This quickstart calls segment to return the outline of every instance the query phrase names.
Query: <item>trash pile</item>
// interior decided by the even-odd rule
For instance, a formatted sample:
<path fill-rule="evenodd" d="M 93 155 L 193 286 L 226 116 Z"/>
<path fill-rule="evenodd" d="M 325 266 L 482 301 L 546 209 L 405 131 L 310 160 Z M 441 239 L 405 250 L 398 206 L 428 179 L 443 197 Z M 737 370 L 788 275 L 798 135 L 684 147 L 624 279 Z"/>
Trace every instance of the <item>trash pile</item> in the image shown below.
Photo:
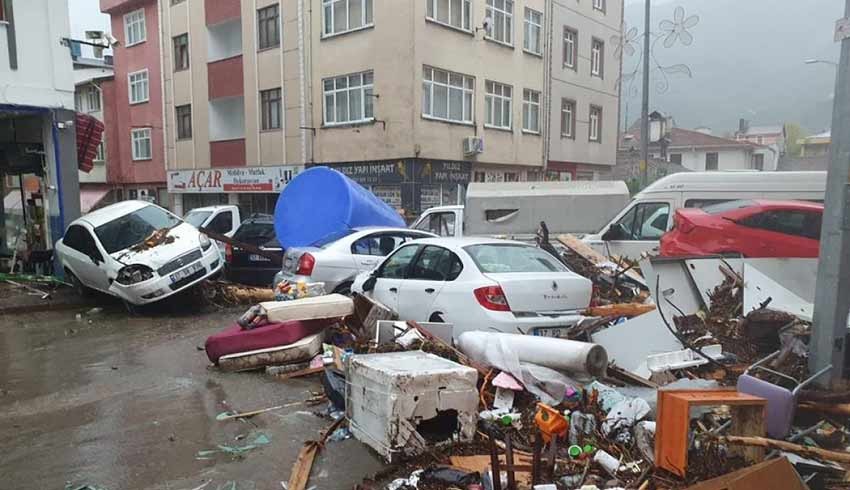
<path fill-rule="evenodd" d="M 313 375 L 321 378 L 328 410 L 334 421 L 315 441 L 306 441 L 291 473 L 288 490 L 307 489 L 311 466 L 324 444 L 354 437 L 389 463 L 385 471 L 366 479 L 356 488 L 398 490 L 421 489 L 652 489 L 847 488 L 850 451 L 847 430 L 850 394 L 817 391 L 813 382 L 828 371 L 808 372 L 808 343 L 811 327 L 811 304 L 802 295 L 810 285 L 803 279 L 813 263 L 780 259 L 677 259 L 645 258 L 638 264 L 603 257 L 569 237 L 559 237 L 560 257 L 595 283 L 594 302 L 577 325 L 562 330 L 563 338 L 480 331 L 456 332 L 451 324 L 399 321 L 394 311 L 364 296 L 325 295 L 321 288 L 295 285 L 276 301 L 263 301 L 249 309 L 233 326 L 207 339 L 206 350 L 210 360 L 223 371 L 262 370 L 279 379 Z"/>

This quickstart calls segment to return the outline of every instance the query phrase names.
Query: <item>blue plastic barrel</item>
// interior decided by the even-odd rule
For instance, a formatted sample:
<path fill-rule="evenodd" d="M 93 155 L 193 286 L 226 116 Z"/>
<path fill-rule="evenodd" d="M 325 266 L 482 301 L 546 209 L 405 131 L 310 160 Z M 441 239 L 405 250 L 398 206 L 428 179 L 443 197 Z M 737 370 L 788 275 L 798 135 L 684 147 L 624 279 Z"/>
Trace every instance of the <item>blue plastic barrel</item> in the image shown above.
<path fill-rule="evenodd" d="M 404 220 L 394 209 L 367 190 L 340 172 L 330 168 L 321 166 L 311 168 L 299 174 L 286 186 L 277 200 L 274 219 L 276 236 L 283 248 L 310 246 L 326 238 L 357 227 L 376 226 L 407 227 Z"/>

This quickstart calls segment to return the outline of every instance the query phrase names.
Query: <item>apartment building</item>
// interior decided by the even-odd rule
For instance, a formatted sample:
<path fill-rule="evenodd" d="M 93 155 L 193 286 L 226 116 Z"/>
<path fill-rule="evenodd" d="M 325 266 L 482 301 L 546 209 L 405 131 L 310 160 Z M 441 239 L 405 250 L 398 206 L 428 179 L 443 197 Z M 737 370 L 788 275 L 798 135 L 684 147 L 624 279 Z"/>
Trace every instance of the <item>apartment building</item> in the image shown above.
<path fill-rule="evenodd" d="M 550 39 L 549 79 L 551 85 L 548 111 L 547 178 L 562 180 L 594 180 L 602 173 L 607 173 L 616 164 L 618 132 L 621 64 L 618 47 L 623 17 L 623 2 L 619 0 L 554 0 L 549 3 Z"/>
<path fill-rule="evenodd" d="M 159 0 L 162 76 L 164 145 L 168 189 L 176 212 L 214 203 L 238 203 L 251 212 L 270 212 L 282 187 L 306 166 L 326 165 L 339 169 L 397 208 L 413 214 L 434 205 L 460 202 L 469 181 L 543 180 L 550 165 L 571 178 L 593 167 L 615 164 L 619 64 L 609 49 L 590 43 L 617 34 L 622 16 L 621 0 L 591 11 L 598 0 L 425 0 Z M 552 18 L 561 1 L 572 5 L 588 18 L 561 13 L 558 22 L 580 31 L 577 67 L 558 88 L 558 109 L 549 108 L 549 92 L 555 85 L 548 80 L 553 53 Z M 595 136 L 564 141 L 552 120 L 560 121 L 562 97 L 575 101 L 575 132 L 589 132 L 589 109 L 594 106 Z M 554 133 L 558 144 L 548 149 Z M 589 60 L 594 56 L 600 61 L 592 67 Z"/>
<path fill-rule="evenodd" d="M 162 56 L 160 33 L 160 0 L 100 0 L 100 10 L 110 15 L 112 35 L 119 41 L 113 46 L 115 83 L 107 95 L 108 102 L 103 115 L 106 131 L 107 181 L 114 190 L 116 199 L 146 199 L 168 207 L 169 201 L 166 189 L 163 121 Z"/>

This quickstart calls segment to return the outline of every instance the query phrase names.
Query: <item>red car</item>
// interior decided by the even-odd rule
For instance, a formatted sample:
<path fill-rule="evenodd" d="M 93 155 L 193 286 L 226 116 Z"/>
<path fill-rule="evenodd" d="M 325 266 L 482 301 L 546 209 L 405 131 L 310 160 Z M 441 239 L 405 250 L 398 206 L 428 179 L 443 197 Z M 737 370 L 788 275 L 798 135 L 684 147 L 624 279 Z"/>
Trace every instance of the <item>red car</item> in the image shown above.
<path fill-rule="evenodd" d="M 701 208 L 677 209 L 672 230 L 662 236 L 660 250 L 662 256 L 694 256 L 728 254 L 754 258 L 767 257 L 818 257 L 823 209 L 823 204 L 799 201 L 739 200 L 712 205 Z"/>

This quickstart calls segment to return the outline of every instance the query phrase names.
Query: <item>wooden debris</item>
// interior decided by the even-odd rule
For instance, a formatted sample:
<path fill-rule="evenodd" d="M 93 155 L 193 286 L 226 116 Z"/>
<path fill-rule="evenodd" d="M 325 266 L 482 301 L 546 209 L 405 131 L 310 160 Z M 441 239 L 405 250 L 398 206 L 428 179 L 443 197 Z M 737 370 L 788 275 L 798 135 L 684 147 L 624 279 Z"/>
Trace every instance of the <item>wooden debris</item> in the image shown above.
<path fill-rule="evenodd" d="M 608 258 L 597 252 L 587 244 L 571 234 L 567 234 L 558 236 L 557 240 L 563 245 L 593 264 L 598 266 L 606 262 L 612 262 Z M 627 270 L 623 274 L 639 284 L 645 284 L 644 278 L 637 272 L 633 270 Z"/>
<path fill-rule="evenodd" d="M 318 441 L 306 441 L 302 447 L 292 469 L 290 478 L 287 487 L 288 490 L 305 490 L 315 457 L 328 438 L 341 424 L 346 418 L 340 418 L 323 431 Z"/>
<path fill-rule="evenodd" d="M 654 310 L 657 307 L 653 304 L 629 303 L 621 303 L 602 306 L 591 307 L 584 311 L 587 316 L 602 317 L 606 317 L 611 316 L 620 317 L 624 316 L 630 318 L 635 317 Z"/>
<path fill-rule="evenodd" d="M 233 419 L 238 418 L 248 418 L 264 413 L 280 409 L 302 404 L 302 402 L 295 402 L 287 404 L 252 411 L 236 413 L 231 415 L 224 416 L 216 420 L 220 421 L 224 421 Z"/>
<path fill-rule="evenodd" d="M 740 445 L 773 449 L 790 452 L 806 457 L 815 458 L 842 463 L 850 463 L 850 453 L 831 451 L 813 447 L 804 446 L 788 442 L 761 437 L 732 436 L 718 437 L 718 440 L 722 443 L 733 445 Z"/>
<path fill-rule="evenodd" d="M 803 410 L 850 417 L 850 403 L 835 404 L 823 402 L 812 402 L 807 401 L 799 403 L 798 408 Z"/>
<path fill-rule="evenodd" d="M 274 301 L 275 296 L 274 291 L 270 288 L 262 288 L 246 286 L 220 281 L 205 281 L 201 283 L 201 288 L 207 300 L 213 303 L 224 305 L 251 305 L 268 301 Z"/>
<path fill-rule="evenodd" d="M 297 371 L 288 373 L 279 374 L 274 376 L 280 379 L 286 379 L 297 378 L 316 374 L 320 373 L 324 371 L 324 367 L 313 367 Z"/>

